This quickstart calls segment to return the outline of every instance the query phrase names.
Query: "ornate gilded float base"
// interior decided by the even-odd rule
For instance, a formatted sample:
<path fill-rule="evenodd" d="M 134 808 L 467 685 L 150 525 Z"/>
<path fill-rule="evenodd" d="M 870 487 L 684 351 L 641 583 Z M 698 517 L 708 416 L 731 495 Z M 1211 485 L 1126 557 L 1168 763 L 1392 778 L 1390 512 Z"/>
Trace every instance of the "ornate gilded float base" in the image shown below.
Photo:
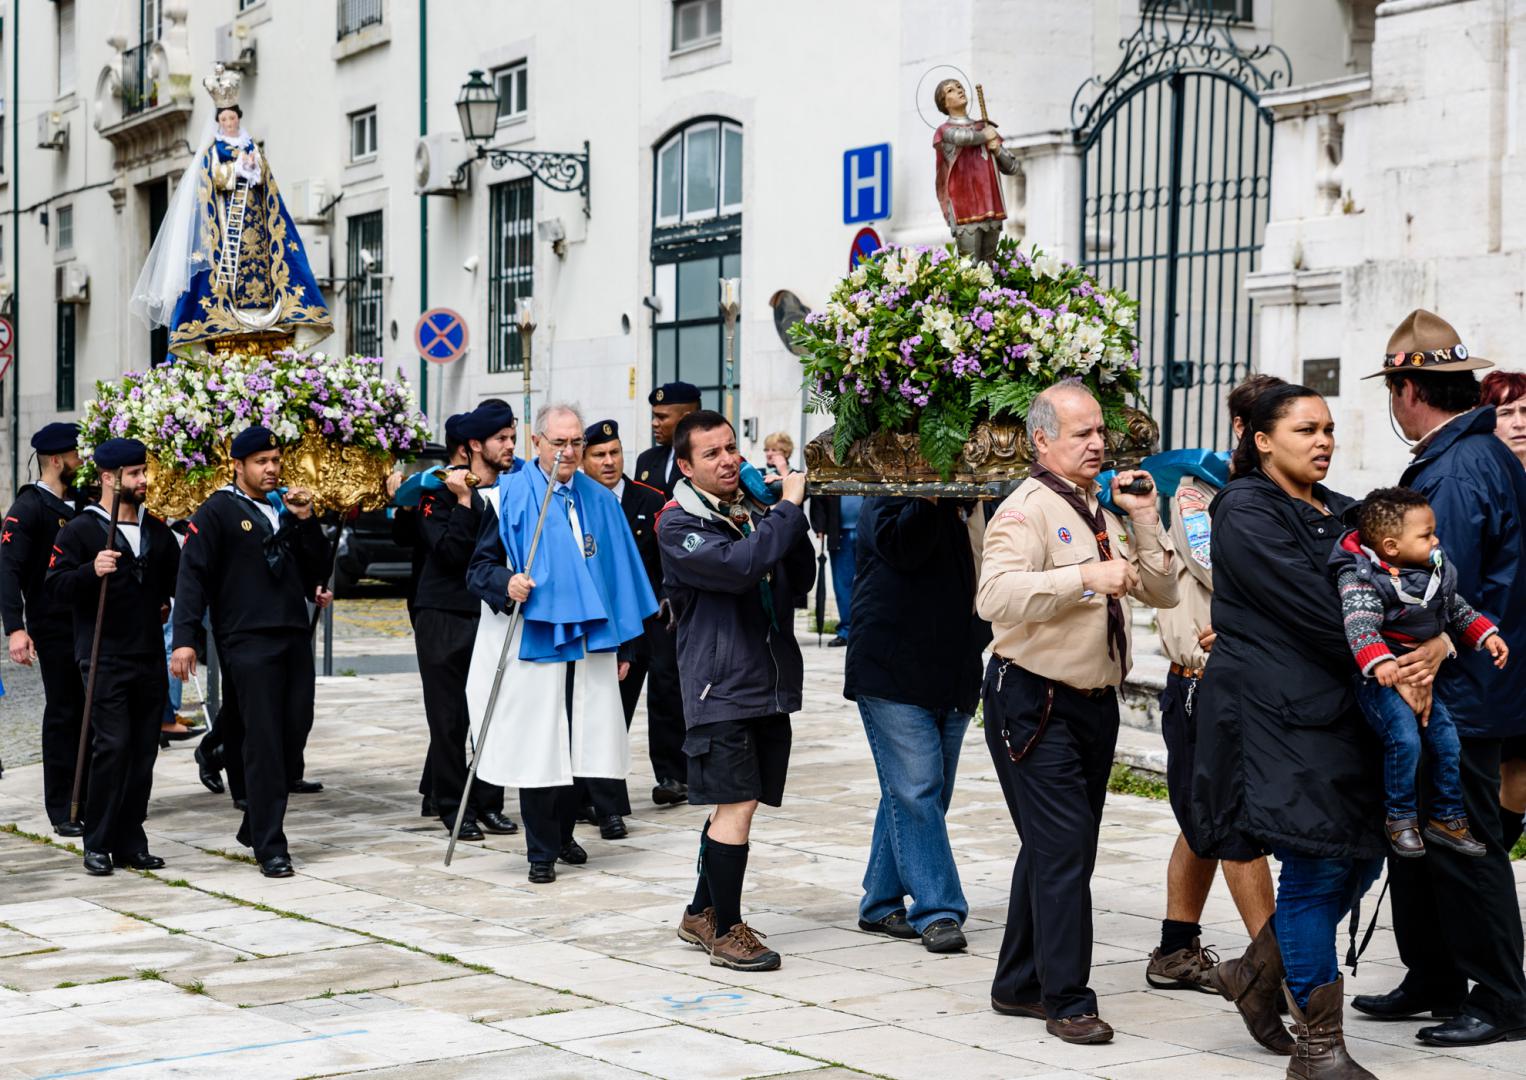
<path fill-rule="evenodd" d="M 204 362 L 214 359 L 224 361 L 235 355 L 252 358 L 268 358 L 281 351 L 294 348 L 295 340 L 293 333 L 280 331 L 266 331 L 216 338 L 206 343 L 206 350 L 196 349 L 190 354 L 190 360 Z"/>
<path fill-rule="evenodd" d="M 380 509 L 389 500 L 384 486 L 395 461 L 391 456 L 373 454 L 362 447 L 325 440 L 311 421 L 298 444 L 284 449 L 282 483 L 288 487 L 306 487 L 315 494 L 314 509 L 320 513 Z M 232 463 L 227 454 L 229 447 L 227 441 L 218 449 L 214 472 L 197 479 L 155 458 L 148 466 L 149 486 L 148 509 L 161 517 L 188 518 L 211 493 L 233 481 Z"/>
<path fill-rule="evenodd" d="M 979 421 L 963 449 L 952 477 L 946 480 L 921 457 L 917 433 L 876 432 L 851 444 L 844 462 L 838 462 L 833 455 L 833 428 L 822 432 L 805 445 L 804 458 L 812 493 L 880 495 L 944 495 L 968 498 L 1001 498 L 1026 477 L 1034 454 L 1023 424 L 1013 420 Z M 1127 431 L 1108 433 L 1108 467 L 1129 468 L 1156 450 L 1159 436 L 1158 426 L 1145 412 L 1126 406 Z"/>

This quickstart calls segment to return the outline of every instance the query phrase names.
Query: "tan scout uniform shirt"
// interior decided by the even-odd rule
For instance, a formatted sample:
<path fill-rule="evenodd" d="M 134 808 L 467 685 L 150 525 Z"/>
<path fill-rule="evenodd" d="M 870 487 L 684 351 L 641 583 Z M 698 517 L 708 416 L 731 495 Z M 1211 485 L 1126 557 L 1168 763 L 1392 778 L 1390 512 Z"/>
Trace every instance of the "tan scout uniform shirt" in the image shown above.
<path fill-rule="evenodd" d="M 993 625 L 993 652 L 1035 674 L 1083 690 L 1121 685 L 1124 675 L 1119 658 L 1107 655 L 1107 597 L 1100 593 L 1083 595 L 1081 565 L 1102 560 L 1093 531 L 1057 493 L 1029 478 L 1005 500 L 987 526 L 977 601 L 977 613 Z M 1141 584 L 1131 595 L 1138 600 L 1162 608 L 1178 602 L 1170 542 L 1157 525 L 1126 527 L 1118 517 L 1104 510 L 1114 557 L 1127 559 L 1140 575 Z M 1126 633 L 1130 634 L 1128 599 L 1122 601 Z M 1097 506 L 1095 482 L 1087 493 L 1088 506 Z"/>
<path fill-rule="evenodd" d="M 1207 655 L 1198 645 L 1198 633 L 1211 622 L 1212 578 L 1211 557 L 1208 545 L 1209 533 L 1208 505 L 1218 490 L 1198 478 L 1187 476 L 1181 479 L 1172 500 L 1170 538 L 1178 557 L 1175 561 L 1179 602 L 1175 607 L 1159 609 L 1157 617 L 1163 651 L 1171 662 L 1200 671 L 1207 661 Z"/>

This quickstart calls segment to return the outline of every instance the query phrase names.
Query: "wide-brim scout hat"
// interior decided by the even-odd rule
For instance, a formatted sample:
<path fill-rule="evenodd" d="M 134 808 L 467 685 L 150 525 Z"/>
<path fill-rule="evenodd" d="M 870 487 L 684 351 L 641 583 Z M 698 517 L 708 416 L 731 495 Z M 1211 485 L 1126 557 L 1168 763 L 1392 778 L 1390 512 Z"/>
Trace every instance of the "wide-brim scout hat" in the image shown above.
<path fill-rule="evenodd" d="M 1495 366 L 1491 361 L 1471 355 L 1454 328 L 1438 315 L 1423 309 L 1417 309 L 1408 315 L 1389 338 L 1382 370 L 1362 378 L 1377 378 L 1404 371 L 1443 373 L 1482 369 Z"/>

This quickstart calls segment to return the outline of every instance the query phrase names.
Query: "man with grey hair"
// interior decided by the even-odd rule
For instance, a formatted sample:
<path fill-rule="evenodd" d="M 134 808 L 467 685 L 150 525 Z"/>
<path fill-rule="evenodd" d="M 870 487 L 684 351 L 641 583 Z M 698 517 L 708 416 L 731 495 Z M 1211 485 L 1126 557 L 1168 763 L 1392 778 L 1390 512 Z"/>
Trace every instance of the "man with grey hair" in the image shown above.
<path fill-rule="evenodd" d="M 1049 387 L 1032 402 L 1026 423 L 1036 459 L 1029 476 L 1001 505 L 986 529 L 976 607 L 993 628 L 992 652 L 982 693 L 986 739 L 1021 845 L 1013 874 L 1007 924 L 992 989 L 992 1008 L 999 1013 L 1045 1020 L 1048 1032 L 1070 1043 L 1103 1043 L 1114 1033 L 1098 1014 L 1097 997 L 1088 985 L 1092 942 L 1090 880 L 1119 721 L 1116 691 L 1129 670 L 1130 628 L 1128 597 L 1159 607 L 1173 607 L 1178 597 L 1169 541 L 1159 525 L 1155 492 L 1129 495 L 1124 487 L 1147 473 L 1125 470 L 1113 480 L 1112 500 L 1127 516 L 1126 521 L 1100 505 L 1096 480 L 1107 446 L 1101 405 L 1082 384 L 1071 381 Z"/>
<path fill-rule="evenodd" d="M 484 493 L 485 508 L 467 575 L 467 588 L 484 603 L 467 682 L 473 736 L 479 758 L 478 775 L 488 782 L 519 789 L 531 884 L 554 882 L 556 861 L 580 866 L 588 855 L 573 837 L 576 815 L 574 777 L 624 779 L 629 767 L 629 746 L 618 682 L 627 675 L 635 643 L 658 607 L 633 537 L 615 495 L 579 469 L 585 445 L 583 421 L 575 405 L 548 403 L 537 412 L 532 440 L 537 460 L 517 472 L 501 476 L 495 489 Z M 509 662 L 494 709 L 489 740 L 481 739 L 491 687 L 517 605 L 522 616 L 508 642 Z M 528 559 L 544 503 L 546 516 L 533 566 Z"/>

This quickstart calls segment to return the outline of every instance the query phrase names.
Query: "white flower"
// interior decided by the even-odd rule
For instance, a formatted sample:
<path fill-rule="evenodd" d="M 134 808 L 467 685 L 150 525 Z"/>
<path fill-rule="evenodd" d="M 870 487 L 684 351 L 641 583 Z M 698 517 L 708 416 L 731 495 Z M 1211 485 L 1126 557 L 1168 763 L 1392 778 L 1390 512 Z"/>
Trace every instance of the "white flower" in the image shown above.
<path fill-rule="evenodd" d="M 1063 272 L 1063 262 L 1059 257 L 1048 253 L 1041 253 L 1034 256 L 1032 260 L 1033 271 L 1038 278 L 1058 278 Z"/>

